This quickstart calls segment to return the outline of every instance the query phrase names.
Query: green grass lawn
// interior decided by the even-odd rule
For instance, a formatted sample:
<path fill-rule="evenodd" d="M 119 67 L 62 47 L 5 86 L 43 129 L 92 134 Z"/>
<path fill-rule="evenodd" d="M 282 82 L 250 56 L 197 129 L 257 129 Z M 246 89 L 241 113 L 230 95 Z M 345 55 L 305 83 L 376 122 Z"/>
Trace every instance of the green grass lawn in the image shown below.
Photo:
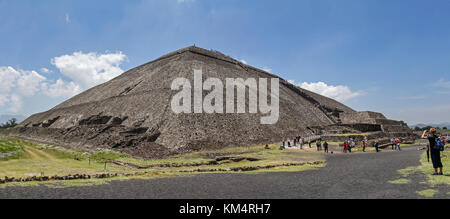
<path fill-rule="evenodd" d="M 190 171 L 195 171 L 199 169 L 227 169 L 239 167 L 258 167 L 270 165 L 293 164 L 302 164 L 306 162 L 325 161 L 324 155 L 320 153 L 308 152 L 297 150 L 279 150 L 279 145 L 271 145 L 269 150 L 264 149 L 263 145 L 248 147 L 242 147 L 228 148 L 220 150 L 208 150 L 172 156 L 161 160 L 139 160 L 120 153 L 109 151 L 104 151 L 93 153 L 83 153 L 52 146 L 40 144 L 13 138 L 0 138 L 0 144 L 4 150 L 21 150 L 20 155 L 0 161 L 0 178 L 9 177 L 48 176 L 60 175 L 59 176 L 79 174 L 120 173 L 133 173 L 146 172 L 145 176 L 133 177 L 131 178 L 144 178 L 165 177 L 198 174 L 200 173 L 186 173 Z M 326 165 L 322 164 L 295 166 L 284 166 L 266 169 L 252 171 L 247 173 L 255 173 L 277 171 L 277 172 L 288 171 L 299 171 L 317 168 Z M 108 160 L 114 160 L 134 164 L 141 166 L 171 164 L 180 164 L 184 165 L 180 167 L 153 167 L 146 169 L 138 169 L 127 166 L 118 165 L 108 162 Z M 205 165 L 209 162 L 220 156 L 247 157 L 259 159 L 258 161 L 250 161 L 246 160 L 238 162 L 226 161 L 221 161 L 214 165 Z M 92 180 L 58 181 L 57 185 L 68 185 L 72 186 L 78 183 L 81 185 L 105 183 L 110 180 L 91 179 Z M 12 183 L 2 185 L 34 185 L 40 183 L 28 182 L 26 183 Z M 127 177 L 119 177 L 114 180 L 123 180 L 128 179 Z M 199 166 L 188 166 L 191 164 L 197 164 L 199 163 L 203 164 Z"/>
<path fill-rule="evenodd" d="M 447 175 L 439 176 L 431 176 L 432 173 L 434 173 L 434 169 L 431 162 L 431 158 L 429 163 L 428 161 L 427 163 L 427 158 L 426 153 L 423 154 L 421 159 L 421 163 L 422 163 L 421 169 L 427 177 L 428 181 L 431 185 L 435 185 L 442 184 L 450 185 L 450 175 L 449 177 L 450 169 L 450 160 L 449 155 L 450 157 L 450 151 L 446 150 L 448 151 L 441 152 L 442 160 L 441 158 L 444 168 L 444 174 L 448 174 Z"/>

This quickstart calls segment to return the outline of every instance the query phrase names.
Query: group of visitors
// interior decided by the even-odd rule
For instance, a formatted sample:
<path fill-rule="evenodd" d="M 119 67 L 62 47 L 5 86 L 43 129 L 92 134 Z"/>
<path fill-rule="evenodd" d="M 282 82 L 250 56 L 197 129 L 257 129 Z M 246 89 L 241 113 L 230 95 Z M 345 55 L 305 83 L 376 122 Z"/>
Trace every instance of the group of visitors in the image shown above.
<path fill-rule="evenodd" d="M 287 145 L 289 148 L 293 146 L 296 147 L 298 144 L 302 150 L 305 144 L 305 138 L 304 138 L 300 136 L 296 136 L 298 137 L 294 137 L 291 139 L 287 139 L 287 140 L 282 142 L 282 146 L 283 150 Z M 311 144 L 309 144 L 310 149 L 311 148 Z"/>
<path fill-rule="evenodd" d="M 346 141 L 342 144 L 343 148 L 343 153 L 352 153 L 352 147 L 353 149 L 356 145 L 355 140 L 354 142 L 353 138 L 350 138 L 350 139 Z"/>
<path fill-rule="evenodd" d="M 447 139 L 442 136 L 437 136 L 436 129 L 432 128 L 429 131 L 425 130 L 422 135 L 421 139 L 426 139 L 430 142 L 427 147 L 427 153 L 429 158 L 431 154 L 432 165 L 435 171 L 432 175 L 443 175 L 443 167 L 440 152 L 444 150 Z M 305 138 L 299 136 L 282 142 L 280 149 L 284 149 L 286 146 L 286 142 L 288 147 L 292 147 L 291 141 L 294 147 L 299 143 L 301 150 L 305 144 Z M 353 148 L 357 145 L 353 138 L 351 138 L 342 144 L 343 148 L 343 153 L 351 153 Z M 321 142 L 323 140 L 319 139 L 316 141 L 317 151 L 322 151 L 322 146 L 325 153 L 329 153 L 329 145 L 327 141 Z M 401 151 L 401 139 L 397 138 L 390 139 L 390 143 L 392 150 L 396 150 Z M 361 142 L 361 146 L 364 153 L 368 144 L 368 140 L 366 136 Z M 380 143 L 375 140 L 374 145 L 376 152 L 379 152 Z M 311 148 L 311 141 L 308 140 L 309 148 Z M 266 145 L 266 149 L 268 149 L 268 145 Z"/>
<path fill-rule="evenodd" d="M 400 148 L 401 140 L 398 138 L 394 139 L 393 137 L 390 141 L 391 146 L 392 150 L 396 150 L 401 151 L 401 146 Z"/>
<path fill-rule="evenodd" d="M 435 171 L 432 175 L 443 175 L 443 164 L 442 164 L 440 152 L 444 150 L 446 139 L 443 137 L 438 136 L 436 132 L 436 129 L 432 128 L 429 131 L 425 130 L 422 135 L 422 139 L 426 139 L 429 141 L 428 150 L 428 151 L 431 156 L 433 167 Z M 439 173 L 438 171 L 439 168 Z"/>
<path fill-rule="evenodd" d="M 322 151 L 322 145 L 325 153 L 329 153 L 329 145 L 327 141 L 323 141 L 325 142 L 322 144 L 322 140 L 320 139 L 316 141 L 317 151 Z"/>
<path fill-rule="evenodd" d="M 299 149 L 303 149 L 306 143 L 305 138 L 300 136 L 290 139 L 286 139 L 288 140 L 282 142 L 282 144 L 280 148 L 282 150 L 286 148 L 286 146 L 290 148 L 293 147 L 297 147 L 297 145 L 301 148 Z M 325 153 L 329 153 L 329 145 L 327 141 L 324 141 L 323 144 L 321 139 L 319 139 L 315 141 L 316 143 L 317 151 L 322 151 L 322 146 Z M 308 143 L 308 147 L 311 148 L 312 148 L 312 144 L 314 141 L 309 140 Z"/>

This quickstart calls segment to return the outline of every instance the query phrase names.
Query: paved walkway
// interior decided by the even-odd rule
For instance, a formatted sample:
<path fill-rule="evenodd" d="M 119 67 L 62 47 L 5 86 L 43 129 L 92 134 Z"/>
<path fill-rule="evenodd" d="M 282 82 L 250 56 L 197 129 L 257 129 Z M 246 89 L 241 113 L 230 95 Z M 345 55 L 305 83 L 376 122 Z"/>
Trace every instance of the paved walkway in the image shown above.
<path fill-rule="evenodd" d="M 413 182 L 401 185 L 389 183 L 389 181 L 401 178 L 397 170 L 420 165 L 419 159 L 423 151 L 417 151 L 418 147 L 406 147 L 400 152 L 387 150 L 381 153 L 372 153 L 336 154 L 327 156 L 328 163 L 327 167 L 309 171 L 281 173 L 247 174 L 207 174 L 189 177 L 169 178 L 146 180 L 115 181 L 107 185 L 87 187 L 77 187 L 57 189 L 43 186 L 35 187 L 9 187 L 5 189 L 0 189 L 0 198 L 153 198 L 191 198 L 195 199 L 214 198 L 224 199 L 235 198 L 253 199 L 280 198 L 423 198 L 416 193 L 429 188 L 427 184 L 420 183 L 425 181 L 425 176 L 421 173 L 416 173 L 409 177 Z M 439 193 L 434 198 L 450 198 L 448 194 L 450 191 L 449 186 L 438 186 Z"/>

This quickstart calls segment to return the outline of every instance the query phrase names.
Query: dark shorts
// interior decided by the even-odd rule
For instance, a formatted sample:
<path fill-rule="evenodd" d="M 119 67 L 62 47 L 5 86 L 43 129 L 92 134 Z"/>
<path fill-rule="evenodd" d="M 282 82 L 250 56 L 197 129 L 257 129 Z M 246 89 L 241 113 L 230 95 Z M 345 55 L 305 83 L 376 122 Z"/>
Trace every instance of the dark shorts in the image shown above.
<path fill-rule="evenodd" d="M 431 149 L 430 151 L 431 159 L 433 164 L 433 168 L 442 168 L 443 166 L 441 161 L 440 150 Z"/>

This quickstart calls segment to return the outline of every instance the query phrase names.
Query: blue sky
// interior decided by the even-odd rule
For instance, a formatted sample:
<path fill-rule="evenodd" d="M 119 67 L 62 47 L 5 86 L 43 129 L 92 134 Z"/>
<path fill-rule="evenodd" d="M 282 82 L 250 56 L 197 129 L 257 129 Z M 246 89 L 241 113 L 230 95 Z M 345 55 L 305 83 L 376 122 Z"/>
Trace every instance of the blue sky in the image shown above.
<path fill-rule="evenodd" d="M 450 121 L 450 0 L 425 1 L 407 0 L 386 1 L 382 0 L 287 0 L 281 1 L 243 0 L 204 0 L 126 1 L 4 0 L 0 1 L 0 114 L 19 114 L 26 115 L 47 110 L 73 95 L 134 67 L 152 60 L 171 51 L 194 44 L 207 49 L 215 49 L 256 67 L 267 69 L 295 83 L 340 100 L 357 110 L 371 110 L 381 112 L 393 119 L 403 120 L 411 124 Z"/>

